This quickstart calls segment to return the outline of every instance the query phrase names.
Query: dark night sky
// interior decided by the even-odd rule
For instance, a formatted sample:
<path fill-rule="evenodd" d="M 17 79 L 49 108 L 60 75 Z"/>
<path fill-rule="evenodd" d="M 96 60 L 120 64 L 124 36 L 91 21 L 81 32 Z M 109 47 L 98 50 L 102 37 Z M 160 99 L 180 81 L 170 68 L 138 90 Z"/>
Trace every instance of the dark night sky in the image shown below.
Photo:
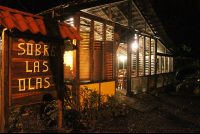
<path fill-rule="evenodd" d="M 200 21 L 200 0 L 150 0 L 154 9 L 157 14 L 157 15 L 164 27 L 166 32 L 171 39 L 173 41 L 177 48 L 179 48 L 184 44 L 189 47 L 193 48 L 190 52 L 190 56 L 191 54 L 194 56 L 199 53 L 200 50 L 199 44 L 200 40 L 200 25 L 199 27 Z M 55 6 L 70 2 L 71 0 L 0 0 L 0 5 L 5 6 L 22 11 L 28 12 L 31 13 L 36 14 L 45 10 L 50 9 Z M 179 54 L 184 53 L 180 50 Z"/>
<path fill-rule="evenodd" d="M 179 50 L 179 54 L 183 56 L 190 57 L 195 57 L 199 55 L 200 49 L 200 44 L 199 46 L 200 38 L 200 18 L 199 20 L 200 14 L 200 1 L 198 0 L 150 0 L 152 3 L 153 8 L 165 29 L 166 32 L 171 39 L 178 48 Z M 181 51 L 182 44 L 184 44 L 187 46 L 192 48 L 190 52 L 188 54 L 185 52 Z"/>
<path fill-rule="evenodd" d="M 40 13 L 41 12 L 45 10 L 47 10 L 59 5 L 70 2 L 71 1 L 73 0 L 0 0 L 0 5 L 8 7 L 22 11 L 28 12 L 34 14 Z"/>

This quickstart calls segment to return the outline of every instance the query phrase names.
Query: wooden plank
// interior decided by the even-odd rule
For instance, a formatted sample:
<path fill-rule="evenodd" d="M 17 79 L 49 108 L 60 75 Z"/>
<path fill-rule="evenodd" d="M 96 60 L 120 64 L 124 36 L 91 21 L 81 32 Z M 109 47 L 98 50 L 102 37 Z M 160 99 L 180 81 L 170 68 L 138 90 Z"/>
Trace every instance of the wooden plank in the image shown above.
<path fill-rule="evenodd" d="M 128 34 L 127 35 L 127 94 L 126 94 L 129 98 L 131 95 L 131 52 L 132 48 L 131 50 L 131 45 L 133 41 L 132 36 L 135 34 L 129 30 Z M 130 29 L 132 26 L 132 0 L 129 0 L 128 3 L 129 3 L 128 8 L 128 25 Z"/>
<path fill-rule="evenodd" d="M 131 95 L 131 52 L 132 48 L 131 50 L 131 45 L 133 41 L 132 35 L 134 35 L 134 33 L 130 32 L 129 32 L 127 36 L 127 92 L 126 96 L 130 97 Z"/>
<path fill-rule="evenodd" d="M 9 99 L 9 89 L 8 91 L 9 87 L 9 38 L 5 32 L 8 29 L 4 29 L 2 33 L 2 81 L 1 98 L 1 124 L 2 132 L 4 133 L 8 133 L 9 128 L 8 115 Z"/>
<path fill-rule="evenodd" d="M 15 37 L 12 37 L 10 52 L 12 52 L 12 55 L 10 54 L 11 59 L 10 64 L 10 69 L 11 89 L 10 106 L 16 106 L 26 104 L 33 104 L 34 102 L 39 103 L 37 102 L 42 102 L 42 96 L 47 93 L 51 94 L 50 92 L 58 90 L 59 92 L 60 88 L 59 79 L 60 75 L 59 70 L 59 63 L 62 58 L 59 56 L 60 52 L 59 53 L 60 47 L 58 44 L 59 42 L 54 43 L 56 42 L 39 41 L 36 43 L 32 40 L 19 38 Z M 38 96 L 31 96 L 32 92 L 40 92 Z M 53 99 L 57 99 L 57 91 L 54 96 L 52 93 Z M 20 100 L 13 97 L 13 95 L 20 96 Z M 30 93 L 30 97 L 26 96 L 29 92 Z M 44 44 L 44 42 L 46 43 L 48 44 Z"/>
<path fill-rule="evenodd" d="M 103 62 L 102 66 L 103 64 L 102 69 L 102 73 L 103 71 L 102 76 L 102 80 L 106 80 L 106 57 L 107 59 L 106 54 L 106 23 L 104 23 L 103 29 L 103 33 L 104 37 L 103 35 L 104 39 L 103 37 L 102 48 L 102 58 L 103 56 L 102 60 L 103 58 L 102 64 Z"/>
<path fill-rule="evenodd" d="M 53 91 L 44 92 L 44 91 L 31 92 L 23 94 L 23 96 L 20 92 L 20 94 L 15 94 L 13 93 L 11 97 L 12 99 L 12 103 L 11 103 L 12 105 L 10 106 L 15 107 L 26 105 L 41 103 L 43 101 L 43 97 L 45 94 L 49 94 L 51 95 L 53 99 L 57 98 L 57 91 L 53 90 Z M 28 101 L 23 101 L 26 100 Z"/>
<path fill-rule="evenodd" d="M 151 75 L 151 38 L 149 38 L 149 75 Z M 148 85 L 148 87 L 149 87 L 149 86 Z"/>
<path fill-rule="evenodd" d="M 58 124 L 59 128 L 62 128 L 63 126 L 63 109 L 64 99 L 64 95 L 63 97 L 64 91 L 61 89 L 64 89 L 64 75 L 63 77 L 64 72 L 63 67 L 64 69 L 63 65 L 64 61 L 63 60 L 64 50 L 63 45 L 64 47 L 64 42 L 60 42 L 60 44 L 59 42 L 60 46 L 58 50 L 56 51 L 60 52 L 57 57 L 58 63 L 58 86 L 57 90 L 59 91 L 57 91 L 59 95 L 58 98 L 58 116 L 59 114 Z"/>
<path fill-rule="evenodd" d="M 90 50 L 91 50 L 90 53 L 90 77 L 91 79 L 89 80 L 94 81 L 94 59 L 95 61 L 94 56 L 94 29 L 95 31 L 94 26 L 94 20 L 91 20 L 91 35 L 90 40 L 91 38 L 90 43 L 91 41 L 90 45 L 91 43 Z"/>
<path fill-rule="evenodd" d="M 155 77 L 155 82 L 154 80 L 155 84 L 155 88 L 154 86 L 155 90 L 157 87 L 157 74 L 158 76 L 157 71 L 157 39 L 155 39 L 155 58 L 154 63 Z"/>
<path fill-rule="evenodd" d="M 115 26 L 115 23 L 111 21 L 103 19 L 104 18 L 100 18 L 96 16 L 89 14 L 88 14 L 84 12 L 80 12 L 82 11 L 78 12 L 79 15 L 80 13 L 80 16 L 87 18 L 92 19 L 96 21 L 97 21 L 113 26 Z"/>
<path fill-rule="evenodd" d="M 72 89 L 75 89 L 71 92 L 78 94 L 79 94 L 80 86 L 80 69 L 79 71 L 80 67 L 80 49 L 78 49 L 76 51 L 76 61 L 75 59 L 76 64 L 75 68 L 76 72 L 73 82 L 73 84 L 75 88 Z M 77 29 L 77 31 L 80 35 L 80 14 L 78 13 L 77 12 L 74 18 L 75 18 L 74 20 L 74 24 Z M 80 41 L 77 41 L 76 44 L 78 48 L 80 48 Z M 73 99 L 76 100 L 80 100 L 79 97 L 79 96 L 75 98 L 73 95 Z M 77 110 L 79 109 L 77 106 Z"/>
<path fill-rule="evenodd" d="M 136 77 L 139 77 L 139 35 L 137 33 L 137 43 L 138 45 L 136 53 L 136 66 L 137 72 L 136 73 Z"/>
<path fill-rule="evenodd" d="M 145 55 L 146 45 L 146 41 L 145 37 L 147 36 L 144 36 L 144 40 L 143 49 L 143 72 L 144 72 L 143 76 L 145 76 L 146 75 L 145 70 L 145 59 L 146 53 Z"/>

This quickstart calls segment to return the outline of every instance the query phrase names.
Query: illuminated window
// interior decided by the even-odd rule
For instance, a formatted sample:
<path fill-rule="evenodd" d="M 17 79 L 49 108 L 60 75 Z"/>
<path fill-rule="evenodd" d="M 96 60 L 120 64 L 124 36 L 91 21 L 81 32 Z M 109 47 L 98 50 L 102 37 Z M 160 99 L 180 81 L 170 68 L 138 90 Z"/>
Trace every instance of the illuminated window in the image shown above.
<path fill-rule="evenodd" d="M 71 79 L 73 76 L 73 51 L 65 51 L 64 56 L 64 79 Z"/>
<path fill-rule="evenodd" d="M 149 37 L 145 37 L 145 75 L 150 75 L 150 38 Z"/>
<path fill-rule="evenodd" d="M 165 73 L 165 56 L 160 56 L 162 57 L 161 60 L 161 67 L 162 73 Z"/>
<path fill-rule="evenodd" d="M 114 27 L 109 25 L 106 25 L 106 41 L 113 41 L 114 39 Z"/>
<path fill-rule="evenodd" d="M 170 57 L 169 60 L 169 71 L 172 72 L 173 72 L 173 57 Z"/>
<path fill-rule="evenodd" d="M 64 56 L 64 63 L 65 65 L 70 67 L 70 70 L 73 70 L 73 51 L 65 51 Z"/>
<path fill-rule="evenodd" d="M 103 23 L 102 23 L 95 21 L 94 22 L 94 40 L 97 41 L 103 41 L 103 30 L 104 26 Z"/>
<path fill-rule="evenodd" d="M 139 39 L 139 76 L 143 76 L 144 74 L 144 36 L 140 36 Z"/>
<path fill-rule="evenodd" d="M 155 68 L 154 70 L 155 66 L 155 39 L 151 39 L 151 75 L 154 75 L 155 73 Z"/>
<path fill-rule="evenodd" d="M 168 73 L 169 71 L 169 57 L 165 57 L 165 72 Z"/>
<path fill-rule="evenodd" d="M 160 53 L 165 53 L 166 49 L 164 45 L 158 40 L 157 41 L 157 52 Z"/>
<path fill-rule="evenodd" d="M 81 36 L 83 40 L 80 41 L 79 48 L 79 58 L 80 62 L 79 69 L 79 74 L 80 80 L 89 80 L 90 82 L 90 45 L 91 29 L 91 20 L 83 17 L 80 17 L 80 36 Z"/>
<path fill-rule="evenodd" d="M 161 56 L 157 56 L 157 62 L 156 60 L 157 66 L 157 74 L 160 74 L 161 72 Z"/>

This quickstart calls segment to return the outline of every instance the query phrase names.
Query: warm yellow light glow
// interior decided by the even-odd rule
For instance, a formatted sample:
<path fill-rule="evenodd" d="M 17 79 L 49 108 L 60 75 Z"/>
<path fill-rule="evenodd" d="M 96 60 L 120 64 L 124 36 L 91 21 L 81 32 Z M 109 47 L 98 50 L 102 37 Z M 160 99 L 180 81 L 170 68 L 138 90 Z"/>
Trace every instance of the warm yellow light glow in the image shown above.
<path fill-rule="evenodd" d="M 134 38 L 137 39 L 137 34 L 135 34 Z"/>
<path fill-rule="evenodd" d="M 127 59 L 127 56 L 124 56 L 120 55 L 119 57 L 121 61 L 123 61 Z"/>
<path fill-rule="evenodd" d="M 132 45 L 132 49 L 137 49 L 138 47 L 138 43 L 136 42 L 135 41 Z"/>
<path fill-rule="evenodd" d="M 73 51 L 65 51 L 64 56 L 64 64 L 66 64 L 66 66 L 70 66 L 70 70 L 73 70 Z"/>

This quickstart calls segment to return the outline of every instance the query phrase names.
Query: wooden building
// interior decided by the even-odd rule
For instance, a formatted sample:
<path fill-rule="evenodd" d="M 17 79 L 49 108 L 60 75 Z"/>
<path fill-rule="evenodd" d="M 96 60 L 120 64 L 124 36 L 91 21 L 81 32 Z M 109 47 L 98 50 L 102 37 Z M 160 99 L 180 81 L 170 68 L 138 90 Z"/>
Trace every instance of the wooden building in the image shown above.
<path fill-rule="evenodd" d="M 83 39 L 83 40 L 73 42 L 77 47 L 79 49 L 66 51 L 64 57 L 64 75 L 65 79 L 77 79 L 78 89 L 82 88 L 86 86 L 98 91 L 103 94 L 115 94 L 117 89 L 121 89 L 127 91 L 127 96 L 131 95 L 131 92 L 136 93 L 136 88 L 142 88 L 143 91 L 164 87 L 173 83 L 173 52 L 169 50 L 169 47 L 174 46 L 172 42 L 168 37 L 164 30 L 151 5 L 149 0 L 88 0 L 81 3 L 73 3 L 61 5 L 40 13 L 38 13 L 46 18 L 52 18 L 71 25 L 75 27 L 78 32 Z"/>
<path fill-rule="evenodd" d="M 8 132 L 9 127 L 8 112 L 8 107 L 14 107 L 33 104 L 40 103 L 45 100 L 50 98 L 54 99 L 58 99 L 59 117 L 59 126 L 62 126 L 62 109 L 63 95 L 62 91 L 63 83 L 63 52 L 64 40 L 74 40 L 81 41 L 82 39 L 75 29 L 71 25 L 55 20 L 50 19 L 46 19 L 42 16 L 40 16 L 20 11 L 6 7 L 0 5 L 0 30 L 1 34 L 0 39 L 0 68 L 1 72 L 0 81 L 0 124 L 2 132 Z"/>

